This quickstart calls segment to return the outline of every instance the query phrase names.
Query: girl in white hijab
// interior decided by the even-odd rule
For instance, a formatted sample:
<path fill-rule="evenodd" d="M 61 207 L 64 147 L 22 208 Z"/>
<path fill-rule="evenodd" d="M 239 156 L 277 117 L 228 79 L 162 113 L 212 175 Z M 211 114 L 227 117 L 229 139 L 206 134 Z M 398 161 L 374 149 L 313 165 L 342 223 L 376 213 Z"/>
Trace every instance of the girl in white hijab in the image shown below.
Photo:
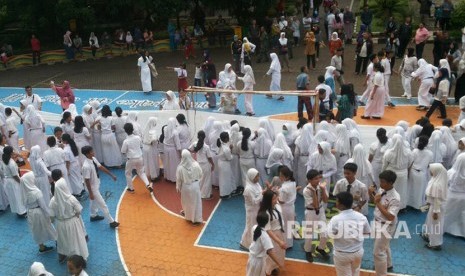
<path fill-rule="evenodd" d="M 286 139 L 282 133 L 278 133 L 272 147 L 272 149 L 277 148 L 283 150 L 284 154 L 283 159 L 283 165 L 287 166 L 292 169 L 293 159 L 293 155 L 291 150 L 286 141 Z"/>
<path fill-rule="evenodd" d="M 169 89 L 166 93 L 166 100 L 162 105 L 162 110 L 180 110 L 180 107 L 176 96 L 174 92 L 170 90 Z"/>
<path fill-rule="evenodd" d="M 26 107 L 26 115 L 23 123 L 26 127 L 26 131 L 28 131 L 28 136 L 30 140 L 30 146 L 32 147 L 39 144 L 43 153 L 47 148 L 46 144 L 45 127 L 45 123 L 42 117 L 36 110 L 32 104 Z"/>
<path fill-rule="evenodd" d="M 275 53 L 270 53 L 271 62 L 270 67 L 266 74 L 267 75 L 271 75 L 272 79 L 271 80 L 269 91 L 281 91 L 281 64 L 278 57 Z M 267 93 L 266 97 L 271 99 L 273 95 Z M 283 101 L 284 97 L 279 95 L 278 100 Z"/>
<path fill-rule="evenodd" d="M 440 59 L 439 64 L 439 69 L 442 68 L 446 68 L 448 70 L 448 74 L 447 78 L 450 79 L 451 77 L 451 69 L 448 61 L 446 60 L 448 59 Z"/>
<path fill-rule="evenodd" d="M 382 171 L 387 170 L 391 170 L 396 173 L 397 177 L 395 184 L 395 190 L 399 193 L 400 197 L 400 210 L 405 209 L 407 205 L 408 195 L 408 169 L 411 165 L 413 161 L 413 156 L 410 148 L 405 148 L 404 141 L 401 135 L 395 134 L 392 139 L 392 146 L 388 149 L 384 155 L 383 160 L 383 164 Z"/>
<path fill-rule="evenodd" d="M 35 179 L 35 185 L 41 190 L 44 202 L 48 206 L 50 202 L 51 194 L 51 187 L 49 181 L 49 177 L 51 177 L 51 172 L 47 168 L 41 156 L 41 147 L 37 145 L 33 147 L 32 146 L 30 154 L 28 159 Z"/>
<path fill-rule="evenodd" d="M 219 79 L 217 85 L 217 87 L 225 89 L 229 89 L 236 90 L 236 73 L 233 71 L 232 66 L 230 63 L 226 63 L 224 69 L 224 70 L 219 73 Z"/>
<path fill-rule="evenodd" d="M 382 170 L 383 158 L 386 151 L 388 149 L 391 147 L 391 143 L 390 139 L 386 136 L 386 130 L 383 128 L 379 128 L 376 133 L 377 141 L 372 143 L 369 149 L 369 158 L 368 158 L 372 165 L 375 182 L 377 187 L 380 185 L 379 180 L 379 175 Z"/>
<path fill-rule="evenodd" d="M 41 262 L 34 262 L 31 266 L 30 268 L 27 276 L 53 276 L 53 274 L 47 271 L 44 266 Z"/>
<path fill-rule="evenodd" d="M 211 132 L 215 118 L 213 116 L 209 116 L 206 121 L 204 125 L 203 129 L 206 135 L 205 141 L 204 142 L 208 145 L 212 144 L 208 137 Z"/>
<path fill-rule="evenodd" d="M 210 149 L 212 153 L 212 158 L 214 165 L 215 168 L 218 168 L 218 158 L 219 148 L 217 144 L 217 140 L 219 139 L 220 135 L 223 131 L 223 127 L 221 121 L 214 121 L 210 132 L 206 134 L 210 143 Z M 211 181 L 213 186 L 218 186 L 219 184 L 219 180 L 218 169 L 215 169 L 212 173 Z"/>
<path fill-rule="evenodd" d="M 428 148 L 432 151 L 433 155 L 433 163 L 442 163 L 447 150 L 447 148 L 443 142 L 442 136 L 443 136 L 441 131 L 439 130 L 434 130 L 429 140 Z"/>
<path fill-rule="evenodd" d="M 297 138 L 298 134 L 298 133 L 292 124 L 288 123 L 285 123 L 282 127 L 282 132 L 285 137 L 286 141 L 286 142 L 291 149 L 292 152 L 294 148 L 295 139 Z"/>
<path fill-rule="evenodd" d="M 417 141 L 418 136 L 423 128 L 422 126 L 416 124 L 412 126 L 407 133 L 406 137 L 407 141 L 410 145 L 410 147 L 412 150 L 416 147 Z"/>
<path fill-rule="evenodd" d="M 427 110 L 430 105 L 431 100 L 432 96 L 429 91 L 434 82 L 434 77 L 438 69 L 432 65 L 427 63 L 424 59 L 418 59 L 418 69 L 410 75 L 414 78 L 418 78 L 421 82 L 418 92 L 418 101 L 419 105 L 416 110 L 422 111 Z"/>
<path fill-rule="evenodd" d="M 347 129 L 349 134 L 350 141 L 351 155 L 353 154 L 355 146 L 361 143 L 361 135 L 358 126 L 354 120 L 350 118 L 347 118 L 343 120 L 342 123 Z"/>
<path fill-rule="evenodd" d="M 336 138 L 335 133 L 336 135 L 336 130 L 334 125 L 329 123 L 326 121 L 321 121 L 318 126 L 318 131 L 323 130 L 324 130 L 328 131 L 333 138 L 332 137 L 332 142 L 335 142 Z"/>
<path fill-rule="evenodd" d="M 63 113 L 66 112 L 70 112 L 73 119 L 77 116 L 79 115 L 77 111 L 76 105 L 72 103 L 69 106 Z"/>
<path fill-rule="evenodd" d="M 44 243 L 48 241 L 55 241 L 57 238 L 57 234 L 51 222 L 50 218 L 49 207 L 45 202 L 42 193 L 35 184 L 34 172 L 28 172 L 22 176 L 20 182 L 22 190 L 24 203 L 28 211 L 28 225 L 34 240 L 39 246 L 39 253 L 44 253 L 53 250 L 53 247 L 44 246 Z"/>
<path fill-rule="evenodd" d="M 322 171 L 322 175 L 323 179 L 322 182 L 330 183 L 331 176 L 335 174 L 337 170 L 337 164 L 335 156 L 331 152 L 331 145 L 327 142 L 320 142 L 318 145 L 317 150 L 310 155 L 307 165 L 307 171 L 313 169 L 318 171 Z M 326 185 L 327 192 L 329 195 L 329 186 L 331 185 Z"/>
<path fill-rule="evenodd" d="M 267 171 L 268 171 L 268 181 L 270 182 L 272 181 L 274 177 L 279 175 L 279 171 L 278 170 L 280 166 L 284 165 L 284 150 L 283 150 L 279 148 L 275 148 L 271 147 L 270 153 L 265 166 Z"/>
<path fill-rule="evenodd" d="M 425 246 L 429 249 L 440 250 L 443 243 L 445 202 L 447 198 L 448 180 L 447 171 L 442 164 L 436 163 L 432 163 L 429 168 L 432 177 L 428 183 L 426 190 L 426 194 L 427 202 L 430 206 L 425 223 L 426 225 L 426 233 L 422 234 L 422 237 L 428 242 Z"/>
<path fill-rule="evenodd" d="M 262 128 L 266 130 L 270 139 L 271 139 L 273 143 L 275 139 L 275 132 L 274 127 L 269 118 L 263 118 L 259 119 L 259 127 Z"/>
<path fill-rule="evenodd" d="M 452 132 L 450 128 L 446 126 L 443 126 L 439 128 L 442 133 L 443 141 L 446 147 L 446 152 L 443 158 L 443 163 L 446 169 L 450 169 L 453 165 L 452 161 L 457 150 L 457 143 L 454 138 L 452 134 Z"/>
<path fill-rule="evenodd" d="M 445 210 L 444 219 L 444 231 L 448 233 L 456 236 L 465 237 L 465 227 L 464 223 L 465 219 L 465 213 L 463 210 L 463 206 L 465 206 L 465 153 L 463 153 L 458 156 L 456 161 L 453 166 L 448 172 L 449 185 L 449 189 L 447 199 L 444 210 Z"/>
<path fill-rule="evenodd" d="M 354 163 L 356 164 L 358 168 L 357 167 L 356 179 L 366 185 L 367 189 L 373 184 L 375 183 L 375 181 L 373 173 L 373 169 L 371 164 L 367 157 L 367 155 L 362 144 L 357 144 L 354 149 L 353 153 L 352 158 L 348 159 L 346 163 Z"/>
<path fill-rule="evenodd" d="M 256 222 L 257 213 L 258 213 L 263 196 L 263 190 L 261 186 L 259 181 L 260 177 L 258 170 L 252 168 L 247 171 L 247 179 L 244 190 L 243 194 L 246 213 L 246 224 L 242 236 L 240 244 L 241 249 L 248 251 L 250 246 L 252 242 L 252 229 Z"/>
<path fill-rule="evenodd" d="M 286 65 L 288 69 L 288 72 L 290 72 L 289 60 L 288 53 L 288 40 L 286 37 L 286 36 L 285 32 L 281 32 L 280 35 L 279 42 L 280 46 L 279 51 L 279 55 L 281 58 L 281 59 Z"/>
<path fill-rule="evenodd" d="M 256 169 L 258 170 L 260 177 L 260 182 L 264 184 L 267 179 L 267 175 L 265 167 L 270 152 L 272 147 L 272 142 L 268 135 L 267 131 L 263 128 L 259 128 L 257 132 L 257 138 L 255 142 L 254 154 L 256 159 Z"/>
<path fill-rule="evenodd" d="M 138 112 L 136 111 L 130 111 L 128 114 L 126 121 L 126 123 L 131 123 L 133 126 L 134 130 L 133 134 L 141 137 L 142 131 L 140 124 L 137 122 L 138 118 Z"/>
<path fill-rule="evenodd" d="M 95 156 L 95 157 L 99 162 L 103 162 L 102 144 L 101 141 L 101 130 L 97 128 L 99 113 L 102 113 L 101 112 L 99 108 L 100 106 L 100 102 L 96 100 L 93 100 L 88 103 L 91 107 L 91 111 L 89 108 L 90 115 L 88 120 L 90 125 L 88 126 L 91 131 L 92 137 L 92 145 L 94 150 Z"/>
<path fill-rule="evenodd" d="M 462 96 L 459 100 L 459 107 L 461 111 L 458 119 L 458 120 L 459 125 L 461 121 L 465 119 L 465 96 Z M 465 56 L 465 53 L 464 54 Z"/>
<path fill-rule="evenodd" d="M 306 176 L 307 172 L 306 165 L 308 161 L 309 155 L 317 150 L 317 143 L 313 135 L 313 125 L 310 123 L 306 123 L 302 128 L 301 134 L 296 138 L 295 145 L 295 156 L 296 168 L 294 176 L 296 180 L 298 186 L 304 188 L 308 183 Z"/>
<path fill-rule="evenodd" d="M 426 148 L 428 143 L 428 138 L 425 136 L 420 136 L 418 140 L 418 146 L 413 151 L 413 162 L 409 170 L 408 182 L 409 184 L 408 191 L 409 197 L 407 203 L 407 205 L 412 207 L 418 209 L 425 204 L 425 189 L 426 189 L 429 177 L 428 166 L 432 163 L 433 159 L 433 154 L 430 150 Z"/>
<path fill-rule="evenodd" d="M 244 82 L 244 86 L 243 91 L 253 91 L 255 83 L 255 80 L 253 71 L 251 66 L 249 65 L 245 65 L 244 68 L 244 75 L 243 77 L 239 77 L 238 79 L 243 81 Z M 252 97 L 253 99 L 253 94 L 245 94 L 244 98 L 246 111 L 246 115 L 249 116 L 254 116 L 255 114 L 253 108 Z"/>
<path fill-rule="evenodd" d="M 164 142 L 163 140 L 164 148 L 164 158 L 163 162 L 164 166 L 164 175 L 165 179 L 171 182 L 176 182 L 176 170 L 180 162 L 181 152 L 181 146 L 180 142 L 179 135 L 176 129 L 176 118 L 169 118 L 167 126 L 164 132 Z"/>
<path fill-rule="evenodd" d="M 455 164 L 455 163 L 457 159 L 460 154 L 465 153 L 465 137 L 462 137 L 457 143 L 457 151 L 455 153 L 451 163 L 452 165 Z"/>
<path fill-rule="evenodd" d="M 185 149 L 182 152 L 182 158 L 176 172 L 176 190 L 181 193 L 181 203 L 183 210 L 185 219 L 192 222 L 195 225 L 202 223 L 202 205 L 199 181 L 202 176 L 202 170 L 199 164 L 193 159 L 191 153 Z"/>
<path fill-rule="evenodd" d="M 333 179 L 335 184 L 339 180 L 343 178 L 343 167 L 345 163 L 346 163 L 350 156 L 350 140 L 348 132 L 345 126 L 339 123 L 336 127 L 336 137 L 337 137 L 334 148 L 335 151 L 334 154 L 336 158 L 337 166 L 337 170 L 335 175 Z"/>
<path fill-rule="evenodd" d="M 158 135 L 156 130 L 157 122 L 157 117 L 149 117 L 146 125 L 142 135 L 143 151 L 143 160 L 146 176 L 147 174 L 148 179 L 153 181 L 159 177 L 160 168 L 159 165 Z"/>

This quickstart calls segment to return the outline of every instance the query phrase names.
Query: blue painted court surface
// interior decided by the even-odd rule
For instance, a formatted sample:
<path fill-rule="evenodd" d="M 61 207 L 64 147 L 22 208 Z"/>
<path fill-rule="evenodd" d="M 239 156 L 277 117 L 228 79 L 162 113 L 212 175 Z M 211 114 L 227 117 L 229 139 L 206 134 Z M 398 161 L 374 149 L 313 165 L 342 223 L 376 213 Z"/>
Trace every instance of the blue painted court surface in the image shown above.
<path fill-rule="evenodd" d="M 402 237 L 391 241 L 391 247 L 394 270 L 394 273 L 424 276 L 435 275 L 465 275 L 465 239 L 454 237 L 446 234 L 444 237 L 443 251 L 433 251 L 429 250 L 424 247 L 425 243 L 420 237 L 421 226 L 425 221 L 426 213 L 422 213 L 418 211 L 410 210 L 407 213 L 399 215 L 399 221 L 406 221 L 411 238 Z M 240 250 L 239 244 L 245 225 L 245 211 L 243 197 L 240 196 L 225 200 L 222 200 L 216 211 L 211 219 L 198 243 L 199 245 L 236 250 Z M 364 243 L 364 254 L 362 264 L 363 269 L 372 270 L 374 266 L 373 257 L 373 239 L 366 239 Z M 286 257 L 296 259 L 305 260 L 305 253 L 303 249 L 304 240 L 295 240 L 294 245 L 292 249 L 287 250 Z M 297 220 L 298 222 L 302 222 L 304 218 L 304 201 L 302 196 L 298 195 L 295 203 Z M 373 208 L 370 206 L 368 220 L 373 221 Z M 329 262 L 325 262 L 321 259 L 315 257 L 315 262 L 320 262 L 332 264 L 332 257 Z"/>

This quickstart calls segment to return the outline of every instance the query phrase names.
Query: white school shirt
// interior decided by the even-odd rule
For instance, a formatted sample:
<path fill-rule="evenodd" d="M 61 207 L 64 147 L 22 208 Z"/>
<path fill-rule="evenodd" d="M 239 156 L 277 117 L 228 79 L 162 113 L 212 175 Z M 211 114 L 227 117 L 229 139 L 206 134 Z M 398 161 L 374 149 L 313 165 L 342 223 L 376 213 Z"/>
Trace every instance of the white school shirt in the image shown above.
<path fill-rule="evenodd" d="M 381 64 L 384 68 L 384 75 L 391 75 L 391 64 L 389 59 L 385 58 L 381 60 Z"/>
<path fill-rule="evenodd" d="M 314 209 L 313 202 L 313 192 L 316 190 L 311 185 L 307 185 L 304 189 L 303 191 L 303 195 L 305 203 L 305 208 L 309 208 Z M 316 189 L 317 193 L 317 197 L 319 202 L 319 206 L 322 207 L 323 200 L 322 197 L 322 193 L 327 191 L 321 189 L 318 185 Z"/>
<path fill-rule="evenodd" d="M 142 156 L 142 140 L 139 136 L 132 134 L 127 137 L 123 142 L 121 150 L 121 153 L 125 154 L 128 159 L 134 159 L 141 158 Z"/>
<path fill-rule="evenodd" d="M 280 205 L 278 204 L 276 204 L 272 214 L 273 217 L 271 218 L 269 213 L 267 210 L 266 214 L 267 213 L 269 217 L 269 221 L 265 227 L 265 230 L 268 231 L 274 231 L 279 230 L 284 231 L 283 226 L 284 228 L 283 215 L 282 210 Z M 281 220 L 279 219 L 280 217 L 281 219 Z M 278 213 L 279 211 L 279 215 Z"/>
<path fill-rule="evenodd" d="M 367 186 L 363 183 L 361 182 L 357 179 L 352 183 L 350 183 L 351 187 L 350 192 L 353 196 L 353 204 L 352 206 L 353 208 L 358 206 L 360 201 L 366 201 L 365 205 L 366 204 L 368 204 L 369 198 Z M 346 192 L 349 184 L 348 180 L 345 178 L 343 178 L 338 181 L 337 182 L 334 188 L 333 194 L 336 195 L 341 192 Z"/>
<path fill-rule="evenodd" d="M 96 170 L 94 166 L 94 161 L 97 166 L 97 168 L 101 167 L 101 165 L 95 157 L 92 157 L 92 159 L 86 158 L 83 164 L 82 169 L 82 175 L 85 180 L 89 180 L 92 187 L 96 187 L 98 188 L 100 184 L 100 180 L 97 174 Z"/>
<path fill-rule="evenodd" d="M 65 157 L 65 161 L 72 163 L 78 161 L 77 158 L 79 157 L 74 156 L 74 153 L 73 153 L 71 148 L 70 145 L 65 145 L 64 149 Z"/>
<path fill-rule="evenodd" d="M 12 116 L 7 117 L 6 122 L 7 132 L 9 132 L 14 133 L 18 131 L 17 126 L 19 124 L 19 120 L 15 116 L 11 115 Z"/>
<path fill-rule="evenodd" d="M 279 199 L 282 205 L 283 204 L 288 205 L 292 205 L 295 203 L 297 192 L 296 187 L 296 183 L 293 181 L 287 181 L 282 184 L 279 194 Z"/>
<path fill-rule="evenodd" d="M 199 164 L 202 164 L 210 162 L 207 160 L 212 157 L 210 147 L 206 144 L 204 143 L 203 147 L 197 152 L 196 153 L 196 159 Z M 192 152 L 197 144 L 197 141 L 196 143 L 192 144 L 190 148 L 189 148 Z"/>
<path fill-rule="evenodd" d="M 340 56 L 334 55 L 331 59 L 331 63 L 330 65 L 334 67 L 338 70 L 342 70 L 342 57 Z"/>
<path fill-rule="evenodd" d="M 369 78 L 368 79 L 368 83 L 371 83 L 371 79 L 372 81 L 374 77 L 374 73 L 373 69 L 374 65 L 373 62 L 369 62 L 371 63 L 367 66 L 366 73 Z"/>
<path fill-rule="evenodd" d="M 30 96 L 29 97 L 26 93 L 25 97 L 19 102 L 24 106 L 25 109 L 28 105 L 32 105 L 31 104 L 36 108 L 34 109 L 38 110 L 39 104 L 43 103 L 42 102 L 42 100 L 39 95 L 35 94 L 33 94 Z"/>
<path fill-rule="evenodd" d="M 363 234 L 370 234 L 370 226 L 366 217 L 360 213 L 350 209 L 342 211 L 331 219 L 327 227 L 328 235 L 334 235 L 334 250 L 345 253 L 353 253 L 358 251 L 363 248 L 363 244 L 364 240 Z"/>
<path fill-rule="evenodd" d="M 318 91 L 320 90 L 318 89 L 324 89 L 326 91 L 325 98 L 323 101 L 325 105 L 326 108 L 329 109 L 329 103 L 330 95 L 332 94 L 332 90 L 330 86 L 329 86 L 324 83 L 320 83 L 320 84 L 316 86 L 315 90 Z"/>
<path fill-rule="evenodd" d="M 450 84 L 449 80 L 445 79 L 444 79 L 440 81 L 437 92 L 434 97 L 434 99 L 438 101 L 442 101 L 443 97 L 447 97 L 449 93 L 449 88 Z"/>
<path fill-rule="evenodd" d="M 263 229 L 261 235 L 257 240 L 252 242 L 249 248 L 249 254 L 254 257 L 258 258 L 262 258 L 266 256 L 268 250 L 273 249 L 273 244 L 271 239 L 267 232 Z M 252 229 L 252 236 L 257 226 L 258 228 L 258 225 L 254 225 Z"/>
<path fill-rule="evenodd" d="M 187 77 L 187 70 L 180 68 L 174 68 L 174 70 L 177 74 L 178 77 Z"/>
<path fill-rule="evenodd" d="M 197 79 L 202 79 L 202 68 L 200 67 L 196 67 L 195 70 L 195 74 L 194 78 Z"/>
<path fill-rule="evenodd" d="M 48 168 L 52 167 L 53 166 L 65 163 L 65 153 L 63 149 L 59 147 L 55 146 L 56 147 L 50 148 L 44 152 L 43 157 L 44 162 Z"/>
<path fill-rule="evenodd" d="M 379 211 L 378 207 L 375 207 L 374 214 L 375 221 L 377 221 L 383 223 L 388 223 L 395 224 L 397 221 L 397 215 L 400 209 L 400 196 L 397 191 L 393 188 L 389 191 L 384 191 L 384 190 L 380 188 L 378 192 L 378 193 L 382 194 L 385 192 L 385 193 L 381 198 L 381 204 L 386 208 L 388 212 L 395 216 L 395 219 L 392 221 L 388 221 L 386 217 Z"/>

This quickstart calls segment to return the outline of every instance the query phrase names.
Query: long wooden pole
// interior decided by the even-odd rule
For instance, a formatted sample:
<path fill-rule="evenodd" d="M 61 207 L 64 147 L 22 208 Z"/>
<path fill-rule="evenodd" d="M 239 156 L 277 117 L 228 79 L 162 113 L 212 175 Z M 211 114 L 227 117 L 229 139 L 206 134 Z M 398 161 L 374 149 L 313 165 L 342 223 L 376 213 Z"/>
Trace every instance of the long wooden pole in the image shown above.
<path fill-rule="evenodd" d="M 247 94 L 252 94 L 273 95 L 277 95 L 300 96 L 307 96 L 312 97 L 318 95 L 317 91 L 313 90 L 304 91 L 300 90 L 273 91 L 260 91 L 256 90 L 252 91 L 232 90 L 212 88 L 206 87 L 191 86 L 184 91 L 188 92 L 198 93 L 207 92 L 217 92 L 224 93 Z"/>

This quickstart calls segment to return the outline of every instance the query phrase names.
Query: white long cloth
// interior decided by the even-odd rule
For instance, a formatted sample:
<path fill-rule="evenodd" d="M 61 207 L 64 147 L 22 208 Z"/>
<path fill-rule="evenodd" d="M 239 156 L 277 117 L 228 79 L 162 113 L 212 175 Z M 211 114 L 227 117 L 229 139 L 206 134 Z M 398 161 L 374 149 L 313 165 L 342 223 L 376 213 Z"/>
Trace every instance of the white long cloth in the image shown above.
<path fill-rule="evenodd" d="M 348 160 L 347 159 L 347 163 L 351 162 L 356 164 L 357 168 L 356 179 L 360 181 L 361 183 L 365 184 L 367 188 L 373 184 L 374 182 L 373 168 L 372 165 L 367 158 L 367 155 L 362 144 L 359 144 L 355 146 L 354 151 L 352 156 L 353 157 Z"/>
<path fill-rule="evenodd" d="M 58 253 L 66 256 L 79 255 L 86 259 L 88 258 L 89 254 L 85 237 L 86 235 L 82 221 L 80 218 L 82 207 L 75 197 L 71 195 L 67 187 L 66 181 L 62 178 L 55 182 L 55 193 L 50 203 L 50 212 L 51 216 L 56 218 L 57 242 L 57 249 Z"/>
<path fill-rule="evenodd" d="M 447 170 L 453 166 L 452 162 L 455 154 L 458 148 L 457 143 L 454 138 L 452 134 L 452 132 L 450 128 L 446 126 L 442 126 L 440 129 L 443 135 L 442 136 L 442 140 L 443 140 L 446 147 L 446 152 L 443 158 L 443 163 Z"/>
<path fill-rule="evenodd" d="M 84 164 L 83 163 L 85 156 L 81 153 L 81 149 L 85 146 L 90 146 L 90 142 L 92 137 L 87 127 L 83 127 L 82 131 L 79 133 L 74 133 L 74 140 L 78 149 L 79 156 L 79 160 L 80 164 Z"/>
<path fill-rule="evenodd" d="M 423 59 L 418 59 L 418 69 L 410 75 L 415 78 L 420 78 L 421 82 L 418 92 L 418 102 L 420 106 L 424 106 L 429 107 L 431 102 L 432 96 L 429 92 L 430 87 L 432 86 L 434 81 L 433 78 L 436 73 L 437 68 L 428 63 Z"/>
<path fill-rule="evenodd" d="M 259 127 L 264 129 L 267 131 L 268 135 L 272 142 L 274 142 L 275 138 L 275 131 L 273 126 L 269 118 L 263 118 L 259 119 Z"/>
<path fill-rule="evenodd" d="M 123 143 L 127 136 L 126 132 L 124 130 L 124 125 L 127 121 L 127 116 L 123 116 L 123 115 L 119 117 L 117 116 L 113 116 L 113 122 L 115 129 L 115 134 L 118 145 L 120 149 Z M 76 138 L 75 136 L 75 140 L 76 142 Z"/>
<path fill-rule="evenodd" d="M 429 177 L 429 173 L 428 168 L 429 164 L 432 163 L 433 157 L 433 153 L 429 150 L 425 148 L 424 150 L 414 149 L 412 153 L 413 155 L 413 162 L 409 172 L 408 182 L 409 184 L 409 192 L 408 190 L 409 197 L 407 203 L 407 205 L 412 207 L 418 209 L 425 204 L 425 192 L 427 185 Z"/>
<path fill-rule="evenodd" d="M 46 142 L 46 137 L 44 131 L 44 121 L 40 114 L 36 110 L 33 105 L 26 106 L 25 118 L 23 124 L 25 125 L 25 129 L 28 133 L 29 145 L 31 147 L 37 145 L 41 147 L 43 153 L 47 147 Z"/>
<path fill-rule="evenodd" d="M 248 143 L 248 150 L 246 151 L 242 150 L 241 146 L 242 142 L 241 141 L 237 143 L 237 147 L 239 154 L 239 164 L 241 179 L 240 183 L 244 186 L 247 181 L 247 176 L 249 169 L 255 168 L 256 167 L 255 158 L 254 154 L 255 142 L 249 140 Z"/>
<path fill-rule="evenodd" d="M 29 158 L 29 162 L 35 178 L 35 185 L 41 190 L 45 204 L 48 206 L 50 202 L 51 194 L 51 188 L 49 180 L 51 173 L 47 168 L 47 167 L 42 159 L 41 154 L 41 150 L 39 146 L 33 146 L 31 150 Z"/>
<path fill-rule="evenodd" d="M 194 223 L 202 222 L 202 205 L 199 182 L 202 176 L 202 170 L 199 164 L 192 158 L 191 153 L 187 150 L 182 150 L 182 158 L 176 172 L 176 189 L 181 192 L 181 202 L 185 215 L 185 219 L 190 221 Z"/>
<path fill-rule="evenodd" d="M 244 77 L 240 77 L 238 78 L 244 82 L 244 86 L 243 91 L 253 91 L 254 86 L 255 84 L 255 80 L 253 71 L 251 66 L 249 65 L 245 65 L 244 68 Z M 244 100 L 245 104 L 246 112 L 254 114 L 252 99 L 253 99 L 253 94 L 245 94 Z"/>
<path fill-rule="evenodd" d="M 10 207 L 11 212 L 21 215 L 26 213 L 26 207 L 24 204 L 23 194 L 21 190 L 20 183 L 16 181 L 13 177 L 18 176 L 19 178 L 18 172 L 18 168 L 14 160 L 10 159 L 8 163 L 9 164 L 5 164 L 2 159 L 1 164 L 1 169 L 4 179 L 5 194 L 6 194 Z"/>
<path fill-rule="evenodd" d="M 39 245 L 44 243 L 47 241 L 52 241 L 57 239 L 57 234 L 51 223 L 49 210 L 49 206 L 45 202 L 41 192 L 35 185 L 34 172 L 28 172 L 21 177 L 21 185 L 24 203 L 28 210 L 28 225 L 34 240 Z"/>
<path fill-rule="evenodd" d="M 293 168 L 293 160 L 294 158 L 291 150 L 287 143 L 286 139 L 282 133 L 278 133 L 275 140 L 273 145 L 271 151 L 274 149 L 279 149 L 283 150 L 284 155 L 283 156 L 283 165 L 284 165 L 291 169 Z"/>
<path fill-rule="evenodd" d="M 246 224 L 242 236 L 240 244 L 248 249 L 252 243 L 252 239 L 253 235 L 252 230 L 253 227 L 256 223 L 257 213 L 258 213 L 263 196 L 262 195 L 262 188 L 259 182 L 254 182 L 255 177 L 259 174 L 258 170 L 254 169 L 250 169 L 247 173 L 247 180 L 243 194 L 245 207 L 245 218 Z"/>
<path fill-rule="evenodd" d="M 293 230 L 290 224 L 295 220 L 295 202 L 297 194 L 297 187 L 295 182 L 290 180 L 282 183 L 282 185 L 279 191 L 279 197 L 280 205 L 282 209 L 282 213 L 283 225 L 285 236 L 285 241 L 288 247 L 293 247 L 293 237 L 292 232 Z"/>
<path fill-rule="evenodd" d="M 208 145 L 204 143 L 201 149 L 196 152 L 196 159 L 200 166 L 202 170 L 202 176 L 199 183 L 201 196 L 203 198 L 210 198 L 212 195 L 212 185 L 211 181 L 212 173 L 212 166 L 209 160 L 213 156 Z M 197 140 L 190 148 L 191 151 L 195 151 L 195 148 L 198 142 Z M 213 168 L 216 170 L 218 168 Z"/>
<path fill-rule="evenodd" d="M 433 154 L 433 163 L 443 163 L 444 157 L 446 153 L 447 149 L 445 144 L 443 142 L 442 136 L 443 136 L 441 131 L 439 130 L 434 130 L 429 140 L 428 149 L 430 149 Z"/>
<path fill-rule="evenodd" d="M 143 92 L 148 92 L 152 91 L 151 74 L 149 65 L 152 61 L 152 57 L 148 56 L 150 57 L 145 57 L 145 62 L 143 58 L 144 57 L 139 57 L 137 64 L 138 67 L 140 67 L 140 76 L 142 87 Z"/>
<path fill-rule="evenodd" d="M 121 152 L 117 143 L 115 134 L 112 131 L 112 117 L 100 117 L 101 135 L 101 143 L 102 147 L 103 163 L 108 167 L 116 167 L 122 165 L 122 157 Z"/>

